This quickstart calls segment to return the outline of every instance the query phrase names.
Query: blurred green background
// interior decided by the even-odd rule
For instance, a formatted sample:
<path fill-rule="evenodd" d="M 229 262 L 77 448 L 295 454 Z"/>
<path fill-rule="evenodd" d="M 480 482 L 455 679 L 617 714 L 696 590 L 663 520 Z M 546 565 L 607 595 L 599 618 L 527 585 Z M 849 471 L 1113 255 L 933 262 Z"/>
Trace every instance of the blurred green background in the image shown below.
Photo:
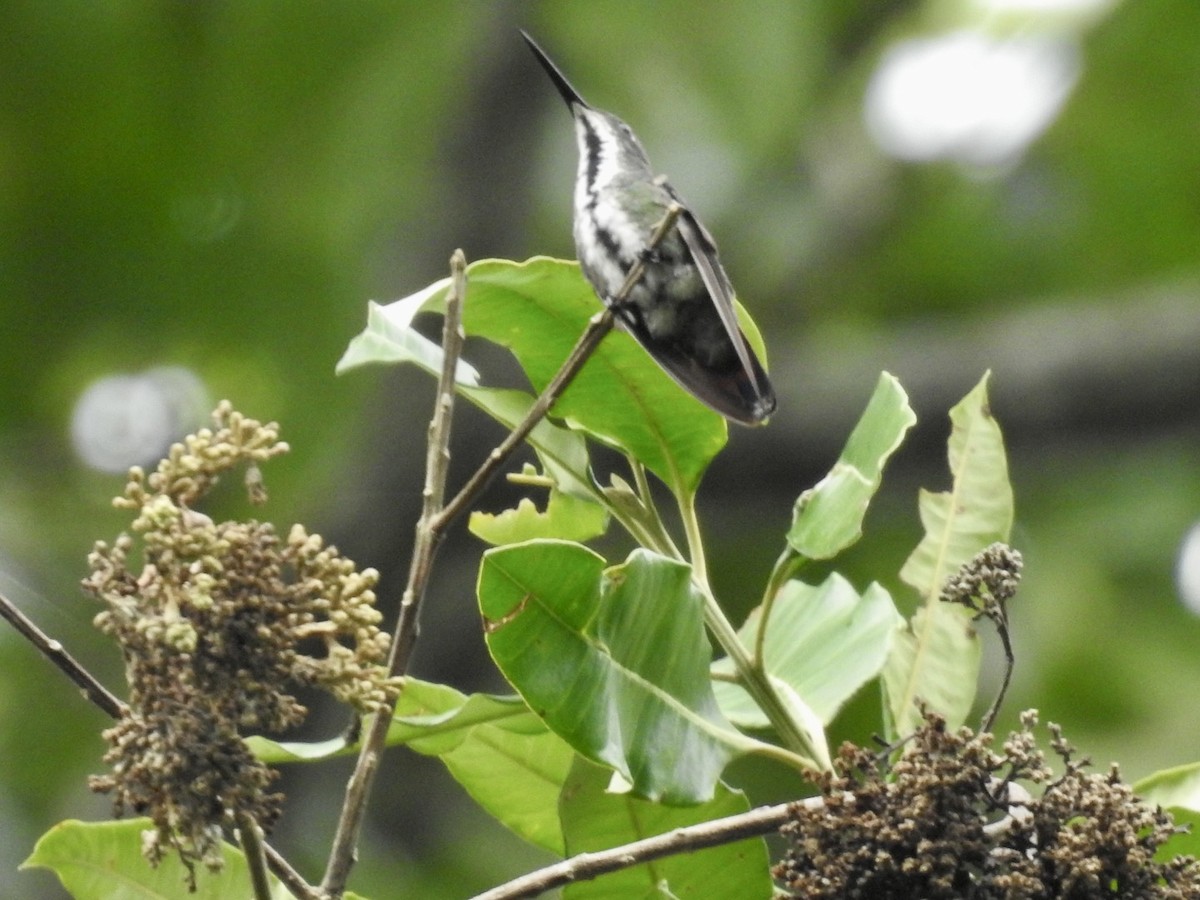
<path fill-rule="evenodd" d="M 569 217 L 575 154 L 568 115 L 516 32 L 530 29 L 592 103 L 622 115 L 718 238 L 727 269 L 764 332 L 780 407 L 766 430 L 736 430 L 701 491 L 717 589 L 731 609 L 748 609 L 778 551 L 794 498 L 831 464 L 883 368 L 901 378 L 922 421 L 886 476 L 863 541 L 841 565 L 861 586 L 878 578 L 911 605 L 894 574 L 917 539 L 916 488 L 945 488 L 946 410 L 991 368 L 993 406 L 1009 443 L 1027 580 L 1012 612 L 1018 666 L 1000 729 L 1034 706 L 1101 766 L 1118 759 L 1128 779 L 1200 757 L 1200 624 L 1179 599 L 1175 563 L 1200 507 L 1200 6 L 1192 0 L 1154 2 L 804 2 L 719 3 L 111 2 L 7 0 L 0 16 L 0 589 L 120 692 L 121 661 L 88 624 L 96 611 L 77 590 L 92 540 L 113 538 L 125 520 L 108 506 L 123 477 L 85 464 L 99 459 L 118 470 L 156 451 L 223 396 L 252 416 L 279 420 L 294 452 L 266 469 L 274 522 L 302 521 L 383 574 L 383 600 L 393 604 L 401 585 L 418 504 L 431 383 L 417 372 L 381 370 L 334 378 L 334 362 L 364 322 L 367 299 L 392 300 L 443 276 L 455 246 L 471 257 L 573 256 Z M 0 642 L 0 896 L 62 897 L 50 874 L 15 872 L 39 834 L 63 817 L 105 818 L 108 800 L 88 794 L 85 775 L 101 768 L 103 718 L 5 625 Z M 400 751 L 388 756 L 352 888 L 373 896 L 462 897 L 534 867 L 545 858 L 480 815 L 436 763 Z M 466 690 L 500 688 L 479 636 L 471 589 L 479 544 L 456 532 L 438 560 L 415 671 Z M 317 877 L 348 767 L 286 772 L 290 803 L 274 840 L 307 876 Z M 456 427 L 452 479 L 460 479 L 500 434 L 466 409 Z M 870 690 L 839 720 L 834 736 L 867 740 L 879 716 Z M 766 801 L 796 787 L 772 769 L 741 763 L 733 774 Z M 212 502 L 213 515 L 248 515 L 232 489 Z M 312 733 L 331 736 L 346 720 L 322 707 Z M 999 676 L 990 633 L 981 707 Z M 500 484 L 485 499 L 496 510 L 514 495 Z"/>

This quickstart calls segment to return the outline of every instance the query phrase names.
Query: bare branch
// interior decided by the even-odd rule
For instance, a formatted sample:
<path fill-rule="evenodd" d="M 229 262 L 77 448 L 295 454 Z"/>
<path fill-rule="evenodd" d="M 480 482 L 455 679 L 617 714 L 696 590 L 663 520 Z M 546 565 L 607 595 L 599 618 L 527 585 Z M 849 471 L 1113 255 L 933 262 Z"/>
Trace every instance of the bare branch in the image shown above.
<path fill-rule="evenodd" d="M 125 705 L 67 652 L 59 641 L 52 639 L 41 630 L 4 596 L 0 594 L 0 616 L 10 622 L 16 630 L 34 645 L 37 650 L 59 669 L 82 690 L 84 696 L 112 718 L 119 718 L 126 709 Z"/>
<path fill-rule="evenodd" d="M 256 822 L 249 816 L 239 814 L 237 822 L 237 831 L 250 874 L 254 900 L 271 900 L 272 893 L 267 873 L 267 866 L 262 831 Z"/>
<path fill-rule="evenodd" d="M 436 525 L 442 506 L 449 461 L 449 443 L 455 395 L 454 378 L 464 339 L 461 323 L 461 312 L 467 285 L 465 255 L 457 249 L 451 258 L 451 286 L 447 295 L 443 334 L 443 366 L 439 379 L 434 411 L 430 424 L 422 514 L 417 526 L 412 560 L 389 655 L 388 666 L 391 676 L 405 673 L 418 633 L 418 614 L 441 534 Z M 369 794 L 380 760 L 394 709 L 394 702 L 390 708 L 374 716 L 361 747 L 357 764 L 348 784 L 343 807 L 322 884 L 325 895 L 333 897 L 341 896 L 355 860 L 356 849 Z"/>
<path fill-rule="evenodd" d="M 520 877 L 476 896 L 473 900 L 514 900 L 531 897 L 571 882 L 593 879 L 601 875 L 667 856 L 734 842 L 776 831 L 791 818 L 790 809 L 798 805 L 811 809 L 821 808 L 824 798 L 815 797 L 800 801 L 796 804 L 781 804 L 677 829 L 667 833 L 607 850 L 580 854 L 558 863 Z"/>
<path fill-rule="evenodd" d="M 293 896 L 299 900 L 323 900 L 325 894 L 308 884 L 305 880 L 280 853 L 264 841 L 262 846 L 270 870 L 283 884 Z"/>

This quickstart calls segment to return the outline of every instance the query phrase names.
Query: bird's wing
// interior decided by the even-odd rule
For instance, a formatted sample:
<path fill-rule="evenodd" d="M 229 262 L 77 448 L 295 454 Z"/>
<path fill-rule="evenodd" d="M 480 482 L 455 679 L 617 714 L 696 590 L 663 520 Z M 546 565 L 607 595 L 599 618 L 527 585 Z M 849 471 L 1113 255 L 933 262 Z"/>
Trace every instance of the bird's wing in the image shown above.
<path fill-rule="evenodd" d="M 717 259 L 715 242 L 704 227 L 685 205 L 678 219 L 677 226 L 701 275 L 702 280 L 711 298 L 726 332 L 732 343 L 743 370 L 757 379 L 759 368 L 751 363 L 751 352 L 747 346 L 739 325 L 733 301 L 734 295 L 731 283 Z M 763 384 L 755 384 L 761 394 L 767 392 Z"/>

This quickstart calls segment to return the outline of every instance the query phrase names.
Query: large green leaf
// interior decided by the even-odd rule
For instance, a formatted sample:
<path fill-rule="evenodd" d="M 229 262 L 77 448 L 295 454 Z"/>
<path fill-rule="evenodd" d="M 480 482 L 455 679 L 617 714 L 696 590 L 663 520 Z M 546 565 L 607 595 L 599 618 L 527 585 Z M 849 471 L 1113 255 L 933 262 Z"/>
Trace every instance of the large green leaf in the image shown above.
<path fill-rule="evenodd" d="M 907 629 L 898 636 L 884 671 L 887 716 L 892 737 L 910 732 L 920 720 L 919 706 L 922 702 L 956 726 L 965 721 L 976 694 L 980 647 L 968 609 L 938 601 L 945 580 L 990 543 L 1008 540 L 1013 520 L 1013 503 L 1002 436 L 987 404 L 988 373 L 951 412 L 952 431 L 949 441 L 949 464 L 952 477 L 951 490 L 937 494 L 921 490 L 919 508 L 925 534 L 902 568 L 900 577 L 919 592 L 924 602 Z"/>
<path fill-rule="evenodd" d="M 387 738 L 387 746 L 405 745 L 421 754 L 439 757 L 459 784 L 496 819 L 530 842 L 560 854 L 564 849 L 557 808 L 558 797 L 574 756 L 573 750 L 534 715 L 520 698 L 477 694 L 468 696 L 444 685 L 406 678 Z M 340 738 L 318 743 L 278 743 L 259 738 L 249 739 L 258 757 L 273 763 L 315 760 L 358 750 Z"/>
<path fill-rule="evenodd" d="M 903 440 L 905 433 L 917 421 L 903 389 L 893 375 L 882 373 L 866 409 L 850 436 L 840 457 L 827 475 L 813 488 L 798 499 L 787 539 L 794 552 L 809 559 L 830 559 L 858 540 L 869 502 L 879 486 L 884 465 Z"/>
<path fill-rule="evenodd" d="M 727 440 L 726 422 L 677 386 L 626 334 L 610 334 L 552 410 L 553 417 L 639 459 L 677 493 L 692 493 L 709 463 Z M 535 390 L 541 391 L 557 371 L 600 303 L 575 264 L 540 256 L 523 263 L 495 260 L 479 261 L 468 267 L 469 284 L 463 319 L 466 332 L 507 347 L 514 353 Z M 381 308 L 373 307 L 365 331 L 353 340 L 337 369 L 343 371 L 365 363 L 409 361 L 435 372 L 441 357 L 441 349 L 412 330 L 410 324 L 417 310 L 441 310 L 449 282 L 444 279 L 407 298 Z M 490 396 L 475 386 L 479 375 L 465 364 L 459 370 L 460 390 L 487 411 L 492 412 Z"/>
<path fill-rule="evenodd" d="M 490 651 L 502 671 L 535 712 L 582 755 L 620 771 L 640 796 L 677 803 L 697 803 L 709 800 L 721 772 L 731 758 L 754 747 L 754 742 L 732 729 L 716 705 L 708 674 L 711 652 L 703 626 L 701 598 L 692 585 L 690 567 L 644 550 L 635 550 L 625 564 L 605 569 L 604 559 L 586 548 L 569 542 L 540 540 L 488 550 L 479 573 L 478 594 Z"/>
<path fill-rule="evenodd" d="M 445 687 L 415 681 L 407 685 L 404 693 L 410 696 L 409 709 L 417 702 L 429 711 L 418 715 L 399 710 L 389 734 L 419 753 L 438 756 L 461 785 L 492 816 L 530 842 L 559 854 L 565 851 L 557 807 L 558 798 L 575 752 L 526 707 L 519 698 L 481 695 L 450 697 Z"/>
<path fill-rule="evenodd" d="M 149 819 L 137 818 L 113 822 L 86 823 L 76 820 L 62 821 L 43 835 L 20 868 L 41 867 L 54 871 L 67 891 L 77 900 L 222 900 L 228 897 L 251 897 L 250 877 L 243 853 L 230 845 L 223 846 L 225 866 L 215 874 L 200 866 L 196 873 L 197 891 L 189 893 L 186 880 L 187 872 L 175 854 L 168 852 L 156 867 L 151 867 L 141 853 L 141 833 L 153 827 Z M 290 900 L 292 895 L 272 876 L 272 898 Z M 358 898 L 347 891 L 345 898 Z"/>
<path fill-rule="evenodd" d="M 747 900 L 772 897 L 766 845 L 762 838 L 753 838 L 680 855 L 669 856 L 565 887 L 563 894 L 567 900 L 623 900 L 677 898 L 735 898 Z M 748 811 L 750 806 L 744 794 L 719 784 L 713 800 L 694 807 L 670 807 L 607 790 L 610 779 L 608 771 L 579 758 L 571 772 L 561 800 L 561 813 L 569 855 L 612 848 L 688 826 Z"/>
<path fill-rule="evenodd" d="M 861 596 L 843 576 L 833 572 L 819 587 L 796 581 L 786 583 L 773 604 L 763 647 L 765 671 L 778 682 L 787 684 L 823 724 L 829 725 L 843 704 L 866 682 L 877 675 L 886 659 L 894 638 L 904 623 L 887 591 L 873 582 Z M 768 728 L 770 722 L 741 686 L 721 680 L 714 687 L 723 712 L 736 724 L 745 728 Z M 753 610 L 738 633 L 744 645 L 754 647 L 761 620 L 762 606 Z M 727 657 L 714 664 L 713 671 L 724 676 L 732 676 L 735 668 Z"/>

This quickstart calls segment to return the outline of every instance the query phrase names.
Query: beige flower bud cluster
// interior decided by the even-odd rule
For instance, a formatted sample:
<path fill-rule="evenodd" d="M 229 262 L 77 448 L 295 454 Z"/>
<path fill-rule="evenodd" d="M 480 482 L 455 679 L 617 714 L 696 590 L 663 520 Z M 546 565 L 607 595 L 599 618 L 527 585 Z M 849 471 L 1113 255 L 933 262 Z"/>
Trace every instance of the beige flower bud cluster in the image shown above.
<path fill-rule="evenodd" d="M 251 520 L 217 522 L 192 508 L 228 471 L 250 465 L 252 497 L 264 497 L 258 465 L 288 450 L 275 426 L 244 417 L 224 402 L 214 413 L 215 429 L 202 429 L 174 447 L 151 475 L 132 469 L 124 495 L 113 502 L 135 514 L 130 530 L 110 545 L 99 541 L 90 555 L 85 591 L 106 606 L 96 617 L 97 628 L 116 639 L 123 651 L 129 688 L 128 711 L 106 735 L 111 773 L 91 779 L 94 790 L 113 793 L 116 811 L 150 815 L 155 826 L 143 845 L 147 858 L 156 863 L 167 849 L 175 849 L 191 873 L 196 862 L 219 867 L 222 832 L 247 815 L 268 830 L 278 817 L 283 796 L 268 790 L 277 774 L 255 759 L 241 737 L 248 733 L 277 734 L 302 722 L 307 710 L 290 693 L 299 686 L 320 687 L 364 714 L 388 706 L 399 686 L 383 669 L 389 643 L 375 606 L 376 571 L 362 570 L 297 524 L 282 541 L 272 525 Z"/>

